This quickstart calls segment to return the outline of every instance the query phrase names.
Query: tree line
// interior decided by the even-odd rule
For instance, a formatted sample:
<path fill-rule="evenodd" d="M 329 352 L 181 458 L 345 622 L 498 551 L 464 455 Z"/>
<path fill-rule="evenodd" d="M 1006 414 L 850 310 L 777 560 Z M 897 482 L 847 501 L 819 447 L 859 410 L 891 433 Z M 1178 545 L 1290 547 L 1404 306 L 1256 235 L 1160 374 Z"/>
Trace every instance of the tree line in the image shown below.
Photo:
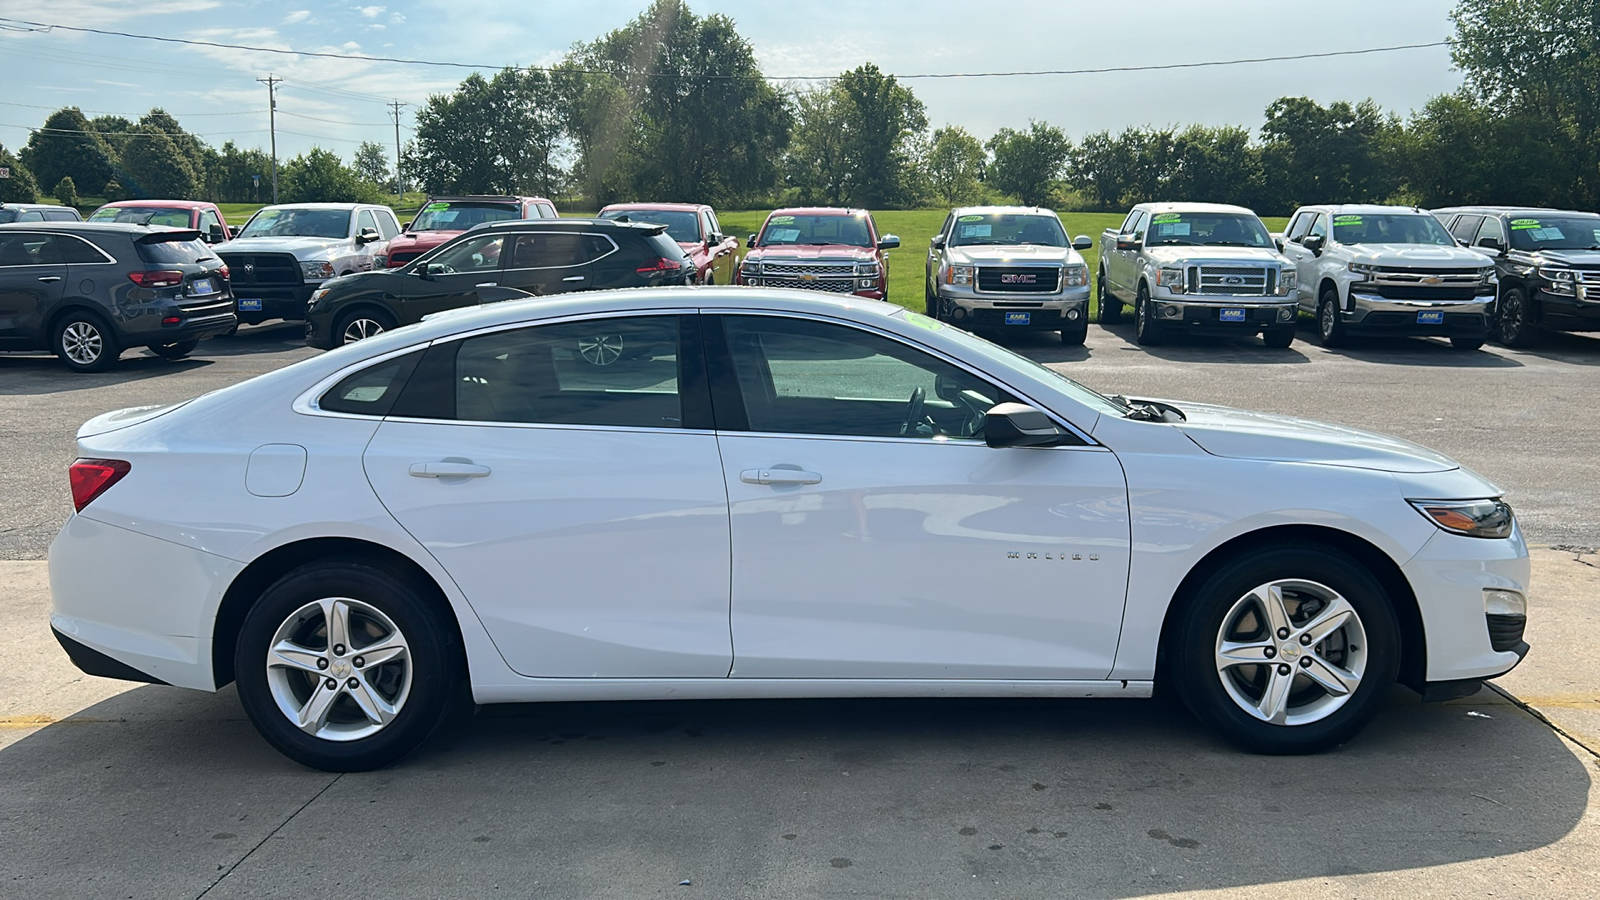
<path fill-rule="evenodd" d="M 1070 138 L 1061 127 L 1037 120 L 981 139 L 957 124 L 933 128 L 913 89 L 869 63 L 817 85 L 775 85 L 762 74 L 749 44 L 726 15 L 697 16 L 683 0 L 658 0 L 635 20 L 591 42 L 577 44 L 555 67 L 470 75 L 448 94 L 433 95 L 420 109 L 398 173 L 390 172 L 385 147 L 365 142 L 349 164 L 319 147 L 283 164 L 281 198 L 288 200 L 370 200 L 402 179 L 432 193 L 530 193 L 594 204 L 630 199 L 705 202 L 734 208 L 806 203 L 887 208 L 1014 201 L 1069 210 L 1119 211 L 1144 200 L 1180 198 L 1235 203 L 1272 215 L 1315 202 L 1398 202 L 1430 207 L 1470 202 L 1600 208 L 1600 4 L 1589 0 L 1461 0 L 1451 14 L 1456 31 L 1451 53 L 1464 85 L 1403 118 L 1368 101 L 1320 103 L 1301 96 L 1273 100 L 1254 131 L 1244 126 L 1140 126 Z M 13 165 L 13 180 L 0 182 L 0 198 L 54 185 L 110 196 L 190 196 L 245 203 L 256 198 L 252 176 L 271 167 L 261 150 L 206 146 L 158 108 L 135 123 L 114 116 L 89 119 L 70 107 L 52 114 L 15 159 L 0 147 L 0 165 Z"/>

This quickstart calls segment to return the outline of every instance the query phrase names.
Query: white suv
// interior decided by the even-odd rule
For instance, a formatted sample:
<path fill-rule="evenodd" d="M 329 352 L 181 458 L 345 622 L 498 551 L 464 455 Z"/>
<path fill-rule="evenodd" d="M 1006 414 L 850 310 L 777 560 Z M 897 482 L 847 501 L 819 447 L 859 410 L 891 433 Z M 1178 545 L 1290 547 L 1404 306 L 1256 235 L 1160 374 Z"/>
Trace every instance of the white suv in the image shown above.
<path fill-rule="evenodd" d="M 1486 340 L 1497 281 L 1492 259 L 1460 246 L 1430 213 L 1411 207 L 1367 205 L 1330 205 L 1299 208 L 1278 245 L 1298 269 L 1298 307 L 1316 313 L 1319 337 L 1325 346 L 1339 346 L 1352 332 L 1446 336 L 1457 349 L 1478 349 Z"/>

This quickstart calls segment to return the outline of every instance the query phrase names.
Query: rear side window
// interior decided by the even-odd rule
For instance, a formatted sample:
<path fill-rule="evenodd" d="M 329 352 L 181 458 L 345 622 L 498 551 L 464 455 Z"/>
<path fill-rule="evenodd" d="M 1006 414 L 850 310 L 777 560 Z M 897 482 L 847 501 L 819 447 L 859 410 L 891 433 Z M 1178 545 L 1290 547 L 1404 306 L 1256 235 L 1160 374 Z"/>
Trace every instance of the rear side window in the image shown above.
<path fill-rule="evenodd" d="M 382 417 L 387 415 L 425 351 L 418 351 L 365 368 L 343 379 L 319 399 L 318 406 L 327 411 Z"/>
<path fill-rule="evenodd" d="M 1470 242 L 1477 233 L 1478 228 L 1484 217 L 1467 215 L 1459 217 L 1450 229 L 1453 236 L 1464 242 Z"/>
<path fill-rule="evenodd" d="M 58 237 L 57 244 L 64 262 L 82 264 L 105 263 L 109 261 L 104 253 L 94 245 L 82 239 L 63 235 Z"/>
<path fill-rule="evenodd" d="M 0 267 L 19 267 L 49 265 L 56 265 L 62 262 L 58 241 L 54 235 L 24 232 L 0 234 Z"/>
<path fill-rule="evenodd" d="M 585 235 L 561 232 L 530 232 L 517 235 L 509 268 L 549 268 L 579 266 L 587 263 L 591 257 L 590 243 Z"/>
<path fill-rule="evenodd" d="M 188 240 L 160 240 L 143 242 L 135 241 L 136 251 L 143 262 L 161 264 L 183 264 L 194 263 L 215 258 L 212 250 L 200 240 L 190 239 Z"/>

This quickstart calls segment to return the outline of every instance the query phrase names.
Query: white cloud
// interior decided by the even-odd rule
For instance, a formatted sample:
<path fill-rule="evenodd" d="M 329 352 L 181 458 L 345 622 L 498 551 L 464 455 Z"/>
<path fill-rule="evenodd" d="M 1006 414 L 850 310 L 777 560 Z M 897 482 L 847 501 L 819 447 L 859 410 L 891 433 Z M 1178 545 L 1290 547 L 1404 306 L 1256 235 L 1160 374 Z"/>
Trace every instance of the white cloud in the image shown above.
<path fill-rule="evenodd" d="M 356 11 L 365 18 L 370 19 L 375 19 L 387 10 L 384 6 L 373 5 L 373 6 L 356 7 Z"/>
<path fill-rule="evenodd" d="M 310 18 L 312 14 L 309 10 L 298 10 L 290 13 L 283 19 L 283 24 L 288 25 L 296 24 L 304 22 Z"/>

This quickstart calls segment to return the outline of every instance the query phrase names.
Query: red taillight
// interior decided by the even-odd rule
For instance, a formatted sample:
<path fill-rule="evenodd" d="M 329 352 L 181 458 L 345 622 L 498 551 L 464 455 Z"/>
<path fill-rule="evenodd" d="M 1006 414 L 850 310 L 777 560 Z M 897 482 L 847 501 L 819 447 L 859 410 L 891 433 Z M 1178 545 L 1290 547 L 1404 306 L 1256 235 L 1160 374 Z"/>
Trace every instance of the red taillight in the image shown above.
<path fill-rule="evenodd" d="M 682 270 L 682 262 L 661 257 L 649 262 L 635 270 L 638 274 L 645 274 L 676 273 Z"/>
<path fill-rule="evenodd" d="M 123 477 L 132 469 L 128 461 L 105 459 L 78 459 L 68 469 L 75 509 L 79 512 Z"/>
<path fill-rule="evenodd" d="M 159 270 L 155 271 L 133 271 L 128 273 L 129 279 L 141 287 L 150 288 L 169 287 L 181 285 L 184 279 L 183 273 L 179 271 L 167 270 Z"/>

